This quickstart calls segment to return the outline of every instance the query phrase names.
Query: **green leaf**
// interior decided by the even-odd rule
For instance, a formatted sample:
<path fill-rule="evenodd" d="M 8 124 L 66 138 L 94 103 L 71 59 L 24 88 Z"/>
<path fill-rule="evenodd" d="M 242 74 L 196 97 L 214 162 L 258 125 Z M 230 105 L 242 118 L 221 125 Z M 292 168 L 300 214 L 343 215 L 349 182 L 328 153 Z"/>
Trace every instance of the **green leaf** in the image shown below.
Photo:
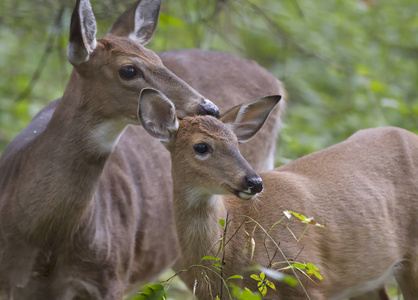
<path fill-rule="evenodd" d="M 241 300 L 261 300 L 261 296 L 259 293 L 253 292 L 247 288 L 242 289 L 232 284 L 230 284 L 231 290 L 232 290 L 232 294 L 234 297 L 234 299 Z"/>
<path fill-rule="evenodd" d="M 221 259 L 216 257 L 210 256 L 204 256 L 201 260 L 201 261 L 208 260 L 215 260 L 219 261 Z"/>
<path fill-rule="evenodd" d="M 225 220 L 223 219 L 219 219 L 219 223 L 223 228 L 225 225 Z"/>
<path fill-rule="evenodd" d="M 152 284 L 154 285 L 149 285 L 145 287 L 144 291 L 139 295 L 131 299 L 132 300 L 165 300 L 166 298 L 166 294 L 164 288 L 164 286 L 160 284 Z"/>
<path fill-rule="evenodd" d="M 263 296 L 264 297 L 266 295 L 267 291 L 267 287 L 264 285 L 260 287 L 259 286 L 259 290 Z"/>
<path fill-rule="evenodd" d="M 306 274 L 307 274 L 310 276 L 314 275 L 316 277 L 321 280 L 323 280 L 322 276 L 319 273 L 319 269 L 314 265 L 310 263 L 303 264 L 301 263 L 295 263 L 290 266 L 301 270 L 306 270 Z"/>
<path fill-rule="evenodd" d="M 306 263 L 307 269 L 306 268 L 308 275 L 312 276 L 313 275 L 318 278 L 318 279 L 323 280 L 322 276 L 319 273 L 319 269 L 314 265 L 310 263 Z"/>
<path fill-rule="evenodd" d="M 276 288 L 273 282 L 269 281 L 265 283 L 267 284 L 267 286 L 276 291 Z"/>
<path fill-rule="evenodd" d="M 243 276 L 239 275 L 232 275 L 234 276 L 230 276 L 228 279 L 227 277 L 227 281 L 231 279 L 243 279 Z"/>
<path fill-rule="evenodd" d="M 292 287 L 296 286 L 298 283 L 297 279 L 292 276 L 286 275 L 285 275 L 283 279 L 283 281 L 287 284 Z"/>
<path fill-rule="evenodd" d="M 313 271 L 313 275 L 318 278 L 318 279 L 322 281 L 323 279 L 323 278 L 317 271 Z"/>
<path fill-rule="evenodd" d="M 261 272 L 260 275 L 261 280 L 264 280 L 265 279 L 265 275 L 264 272 Z"/>
<path fill-rule="evenodd" d="M 254 274 L 252 274 L 251 276 L 250 274 L 250 278 L 251 278 L 257 281 L 261 281 L 261 279 L 258 275 Z"/>
<path fill-rule="evenodd" d="M 306 265 L 301 263 L 293 263 L 295 264 L 291 264 L 291 266 L 299 269 L 306 269 Z"/>
<path fill-rule="evenodd" d="M 311 269 L 318 271 L 320 270 L 316 267 L 316 266 L 311 263 L 307 263 L 306 266 Z"/>
<path fill-rule="evenodd" d="M 384 90 L 384 84 L 381 82 L 377 80 L 371 80 L 370 82 L 370 86 L 373 92 L 380 92 Z"/>
<path fill-rule="evenodd" d="M 309 218 L 299 213 L 294 212 L 292 211 L 287 210 L 282 212 L 288 217 L 286 218 L 290 218 L 291 216 L 292 215 L 296 217 L 300 222 L 308 224 L 313 225 L 320 227 L 325 227 L 325 225 L 322 225 L 316 222 L 315 222 L 313 217 L 309 217 Z"/>

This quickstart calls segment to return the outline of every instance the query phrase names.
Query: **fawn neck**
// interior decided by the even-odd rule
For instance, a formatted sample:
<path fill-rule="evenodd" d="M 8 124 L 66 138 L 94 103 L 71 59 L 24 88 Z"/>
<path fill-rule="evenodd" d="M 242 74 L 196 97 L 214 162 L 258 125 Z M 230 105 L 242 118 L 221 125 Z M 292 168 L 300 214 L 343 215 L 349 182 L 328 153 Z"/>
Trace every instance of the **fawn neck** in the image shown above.
<path fill-rule="evenodd" d="M 179 178 L 173 180 L 174 188 L 174 205 L 176 225 L 182 252 L 187 264 L 191 265 L 199 263 L 202 257 L 206 255 L 216 256 L 218 248 L 216 244 L 220 238 L 222 233 L 222 229 L 219 223 L 219 219 L 225 219 L 227 211 L 221 195 L 214 195 L 200 191 L 196 188 L 194 189 L 181 186 L 184 182 Z"/>

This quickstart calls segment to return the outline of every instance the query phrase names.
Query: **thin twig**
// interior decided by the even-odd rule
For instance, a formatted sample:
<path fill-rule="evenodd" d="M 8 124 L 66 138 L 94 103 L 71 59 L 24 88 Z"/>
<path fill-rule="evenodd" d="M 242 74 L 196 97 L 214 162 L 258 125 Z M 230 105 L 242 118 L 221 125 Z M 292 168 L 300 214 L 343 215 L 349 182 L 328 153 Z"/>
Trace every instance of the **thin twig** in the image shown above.
<path fill-rule="evenodd" d="M 307 231 L 309 227 L 309 224 L 307 224 L 307 227 L 306 225 L 305 229 L 297 241 L 298 242 L 299 242 Z"/>
<path fill-rule="evenodd" d="M 225 263 L 225 252 L 226 254 L 225 248 L 226 244 L 225 243 L 227 231 L 229 215 L 229 212 L 227 212 L 225 223 L 225 225 L 222 240 L 223 245 L 222 250 L 222 258 L 220 266 L 221 283 L 220 288 L 221 286 L 220 294 L 220 298 L 223 299 L 223 286 L 222 282 L 223 278 L 223 267 Z"/>
<path fill-rule="evenodd" d="M 271 266 L 272 260 L 276 254 L 277 252 L 277 248 L 276 251 L 272 259 L 270 260 L 270 256 L 268 252 L 266 241 L 267 239 L 267 235 L 265 235 L 264 238 L 263 245 L 264 243 L 264 248 L 265 248 L 268 259 L 270 261 L 269 266 L 270 264 Z M 285 217 L 284 215 L 280 220 L 274 223 L 268 230 L 269 233 L 277 224 L 278 224 L 282 222 Z M 279 244 L 280 246 L 280 243 Z"/>
<path fill-rule="evenodd" d="M 202 265 L 192 265 L 187 268 L 188 269 L 183 269 L 171 276 L 166 280 L 161 283 L 164 283 L 165 285 L 169 284 L 167 285 L 171 284 L 169 283 L 168 282 L 173 280 L 175 277 L 184 272 L 186 272 L 194 268 L 202 268 L 207 270 L 213 273 L 221 279 L 221 282 L 226 288 L 227 286 L 227 283 L 216 271 L 209 267 Z M 232 299 L 232 297 L 228 288 L 227 289 L 228 294 L 228 298 L 231 299 Z"/>
<path fill-rule="evenodd" d="M 299 252 L 293 260 L 294 261 L 296 261 L 298 257 L 303 250 L 305 246 L 303 245 L 300 251 Z"/>
<path fill-rule="evenodd" d="M 274 254 L 270 260 L 269 263 L 268 268 L 267 266 L 268 269 L 272 267 L 272 263 L 278 251 L 278 249 L 276 249 Z M 280 246 L 280 242 L 278 245 Z"/>
<path fill-rule="evenodd" d="M 235 229 L 235 231 L 225 244 L 225 247 L 233 237 L 237 234 L 239 230 L 245 222 L 245 218 L 244 220 L 237 229 L 236 231 Z"/>
<path fill-rule="evenodd" d="M 282 256 L 285 260 L 289 267 L 291 264 L 289 260 L 287 258 L 284 253 L 276 242 L 270 235 L 261 225 L 260 223 L 259 223 L 254 219 L 246 215 L 241 215 L 246 218 L 247 218 L 259 226 L 261 230 L 265 231 L 264 232 L 270 239 L 274 244 L 276 247 L 280 252 Z M 298 282 L 301 286 L 304 292 L 308 299 L 308 300 L 312 300 L 311 299 L 305 288 L 297 275 L 295 270 L 292 267 L 291 269 L 297 279 Z"/>

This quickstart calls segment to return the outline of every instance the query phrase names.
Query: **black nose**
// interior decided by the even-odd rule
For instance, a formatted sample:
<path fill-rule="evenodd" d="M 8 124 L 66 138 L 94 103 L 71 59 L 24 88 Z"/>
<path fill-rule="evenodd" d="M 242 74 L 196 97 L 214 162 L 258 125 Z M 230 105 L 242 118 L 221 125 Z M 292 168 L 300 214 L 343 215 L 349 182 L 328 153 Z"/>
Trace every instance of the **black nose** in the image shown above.
<path fill-rule="evenodd" d="M 200 104 L 199 105 L 198 114 L 201 115 L 209 115 L 219 118 L 220 114 L 218 107 L 210 101 L 206 99 L 204 99 L 204 102 Z"/>
<path fill-rule="evenodd" d="M 257 176 L 257 177 L 246 178 L 246 182 L 247 186 L 251 192 L 251 194 L 256 194 L 262 191 L 263 189 L 263 185 L 262 180 L 261 178 Z"/>

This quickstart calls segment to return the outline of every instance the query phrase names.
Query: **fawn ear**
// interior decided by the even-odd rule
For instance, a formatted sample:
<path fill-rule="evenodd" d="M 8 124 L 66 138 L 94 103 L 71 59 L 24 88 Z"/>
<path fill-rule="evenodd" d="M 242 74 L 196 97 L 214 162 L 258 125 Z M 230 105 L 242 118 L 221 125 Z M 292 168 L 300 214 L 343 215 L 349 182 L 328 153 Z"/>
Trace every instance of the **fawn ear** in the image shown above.
<path fill-rule="evenodd" d="M 146 88 L 141 91 L 140 99 L 139 101 L 138 116 L 145 130 L 154 137 L 164 143 L 168 143 L 179 127 L 179 123 L 176 116 L 174 104 L 162 93 L 154 89 Z"/>
<path fill-rule="evenodd" d="M 239 142 L 243 143 L 247 141 L 257 133 L 263 125 L 272 110 L 281 98 L 280 94 L 261 98 L 246 104 L 237 105 L 228 111 L 220 118 L 222 122 L 229 125 L 237 136 Z"/>
<path fill-rule="evenodd" d="M 159 13 L 161 4 L 161 0 L 140 0 L 136 2 L 121 15 L 117 20 L 109 31 L 109 34 L 120 36 L 125 36 L 145 46 L 151 39 L 154 33 L 158 23 Z"/>
<path fill-rule="evenodd" d="M 77 0 L 76 5 L 72 13 L 70 29 L 69 42 L 67 48 L 67 55 L 70 62 L 75 66 L 87 61 L 88 61 L 90 55 L 96 47 L 96 36 L 97 28 L 95 18 L 89 0 Z"/>

